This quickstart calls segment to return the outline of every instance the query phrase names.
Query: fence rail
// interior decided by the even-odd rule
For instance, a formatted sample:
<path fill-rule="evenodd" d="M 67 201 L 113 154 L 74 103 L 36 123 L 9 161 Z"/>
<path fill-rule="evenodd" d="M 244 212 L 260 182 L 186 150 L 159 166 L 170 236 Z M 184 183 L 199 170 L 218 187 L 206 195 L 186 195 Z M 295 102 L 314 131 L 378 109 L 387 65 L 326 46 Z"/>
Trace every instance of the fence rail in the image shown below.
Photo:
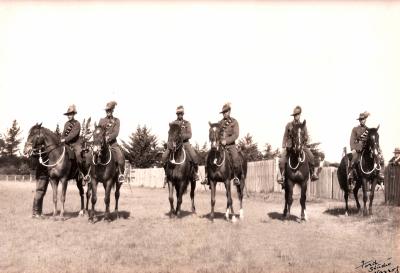
<path fill-rule="evenodd" d="M 246 182 L 246 186 L 247 192 L 265 193 L 278 192 L 282 192 L 281 186 L 276 182 L 278 169 L 275 160 L 269 160 L 265 161 L 253 162 L 248 163 L 248 170 Z M 333 167 L 323 167 L 320 172 L 318 181 L 314 182 L 308 182 L 307 197 L 324 198 L 343 200 L 343 192 L 340 188 L 337 176 L 337 169 Z M 139 187 L 162 188 L 164 185 L 164 169 L 160 168 L 140 169 L 134 169 L 127 162 L 126 175 L 130 185 Z M 385 200 L 387 204 L 392 205 L 400 206 L 400 166 L 389 165 L 385 171 Z M 0 181 L 31 182 L 35 182 L 35 177 L 32 175 L 0 175 Z M 205 186 L 201 185 L 197 183 L 196 191 L 204 191 L 209 189 Z M 205 173 L 204 166 L 200 166 L 199 170 L 201 181 L 204 177 Z M 223 183 L 217 183 L 217 191 L 225 191 Z M 294 189 L 294 194 L 300 194 L 300 188 L 296 186 Z"/>

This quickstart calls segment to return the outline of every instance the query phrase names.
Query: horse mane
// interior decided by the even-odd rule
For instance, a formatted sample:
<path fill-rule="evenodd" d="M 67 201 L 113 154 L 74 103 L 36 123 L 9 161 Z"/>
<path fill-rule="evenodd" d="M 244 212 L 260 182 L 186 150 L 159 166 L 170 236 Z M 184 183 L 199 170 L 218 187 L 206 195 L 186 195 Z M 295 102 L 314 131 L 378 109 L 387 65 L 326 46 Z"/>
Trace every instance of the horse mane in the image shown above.
<path fill-rule="evenodd" d="M 49 129 L 45 127 L 43 127 L 41 123 L 39 124 L 35 124 L 34 127 L 33 125 L 29 131 L 29 135 L 31 134 L 33 130 L 37 129 L 41 129 L 44 133 L 50 136 L 51 140 L 52 140 L 56 143 L 59 143 L 60 141 L 59 137 L 52 131 Z"/>

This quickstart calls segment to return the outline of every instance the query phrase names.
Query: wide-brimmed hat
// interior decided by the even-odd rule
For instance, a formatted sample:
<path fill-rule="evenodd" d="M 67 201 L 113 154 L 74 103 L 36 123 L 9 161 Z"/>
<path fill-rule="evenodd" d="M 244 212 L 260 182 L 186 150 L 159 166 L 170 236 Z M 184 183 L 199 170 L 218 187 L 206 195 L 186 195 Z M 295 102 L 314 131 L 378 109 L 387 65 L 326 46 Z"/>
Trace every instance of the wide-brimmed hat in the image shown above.
<path fill-rule="evenodd" d="M 366 111 L 364 112 L 359 114 L 359 118 L 356 119 L 359 120 L 366 119 L 370 114 L 370 113 Z"/>
<path fill-rule="evenodd" d="M 107 103 L 106 106 L 105 110 L 107 111 L 108 110 L 113 110 L 117 104 L 115 101 L 111 101 Z"/>
<path fill-rule="evenodd" d="M 295 116 L 296 115 L 301 114 L 302 110 L 303 109 L 299 106 L 296 106 L 294 109 L 292 114 L 291 115 L 291 116 Z"/>
<path fill-rule="evenodd" d="M 66 113 L 64 113 L 64 115 L 68 115 L 77 114 L 76 107 L 75 105 L 70 105 L 68 108 Z"/>
<path fill-rule="evenodd" d="M 181 105 L 177 107 L 176 110 L 176 114 L 180 114 L 180 113 L 184 114 L 184 107 Z"/>
<path fill-rule="evenodd" d="M 394 154 L 400 154 L 400 148 L 396 147 L 394 151 Z"/>
<path fill-rule="evenodd" d="M 222 111 L 219 113 L 224 113 L 231 110 L 231 104 L 229 103 L 225 103 L 222 108 Z"/>

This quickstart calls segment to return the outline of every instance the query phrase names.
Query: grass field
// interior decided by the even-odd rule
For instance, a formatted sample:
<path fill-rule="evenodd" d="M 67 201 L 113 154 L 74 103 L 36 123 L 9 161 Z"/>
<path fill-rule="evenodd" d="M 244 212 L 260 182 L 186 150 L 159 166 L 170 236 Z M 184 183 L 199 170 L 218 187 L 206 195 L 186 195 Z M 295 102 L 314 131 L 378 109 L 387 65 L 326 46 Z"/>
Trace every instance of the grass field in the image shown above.
<path fill-rule="evenodd" d="M 75 185 L 69 185 L 66 204 L 66 221 L 55 220 L 49 216 L 41 220 L 31 219 L 31 212 L 34 190 L 34 183 L 0 182 L 0 272 L 189 272 L 369 272 L 365 269 L 355 269 L 362 261 L 371 259 L 384 260 L 391 257 L 393 264 L 400 264 L 400 208 L 383 206 L 382 194 L 378 193 L 373 217 L 361 217 L 354 214 L 344 217 L 343 203 L 331 200 L 312 200 L 307 203 L 308 223 L 299 223 L 297 217 L 282 222 L 283 194 L 257 195 L 244 199 L 245 219 L 234 224 L 224 219 L 226 197 L 222 193 L 217 195 L 215 223 L 209 222 L 210 193 L 196 193 L 197 215 L 190 214 L 190 198 L 185 194 L 183 205 L 183 218 L 171 220 L 167 214 L 169 207 L 167 189 L 132 188 L 132 193 L 125 184 L 121 190 L 120 211 L 123 218 L 108 223 L 100 220 L 104 211 L 104 190 L 100 187 L 97 212 L 100 221 L 90 225 L 86 217 L 79 217 L 79 196 Z M 51 190 L 50 186 L 44 204 L 44 214 L 50 215 L 52 211 Z M 295 196 L 292 212 L 295 216 L 300 214 L 299 196 Z M 235 194 L 234 207 L 238 213 L 238 202 Z"/>

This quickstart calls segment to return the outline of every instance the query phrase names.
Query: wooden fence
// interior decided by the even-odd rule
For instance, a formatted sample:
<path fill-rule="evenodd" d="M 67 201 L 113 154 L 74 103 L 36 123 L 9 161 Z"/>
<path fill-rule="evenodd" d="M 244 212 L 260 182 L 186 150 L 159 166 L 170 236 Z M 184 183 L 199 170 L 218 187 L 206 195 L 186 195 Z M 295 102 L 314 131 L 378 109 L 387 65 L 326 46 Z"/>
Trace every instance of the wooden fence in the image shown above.
<path fill-rule="evenodd" d="M 389 165 L 386 169 L 385 172 L 385 202 L 390 205 L 400 206 L 400 166 Z"/>

